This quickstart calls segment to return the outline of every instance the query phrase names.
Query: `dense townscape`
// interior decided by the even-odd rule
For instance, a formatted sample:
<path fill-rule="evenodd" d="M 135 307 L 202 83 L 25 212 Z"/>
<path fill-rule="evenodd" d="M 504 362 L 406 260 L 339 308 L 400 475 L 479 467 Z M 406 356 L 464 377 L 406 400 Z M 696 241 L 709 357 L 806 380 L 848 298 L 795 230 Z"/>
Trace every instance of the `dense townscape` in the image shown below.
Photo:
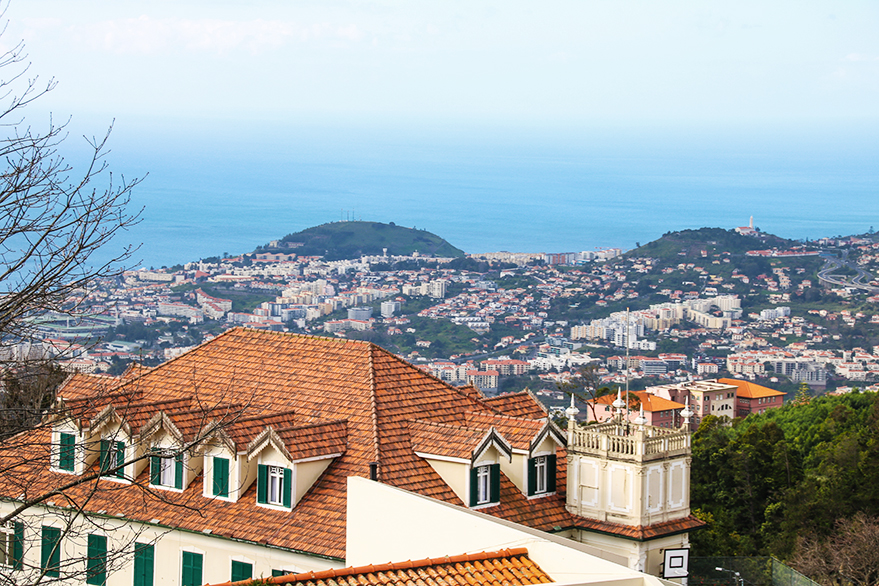
<path fill-rule="evenodd" d="M 308 580 L 352 557 L 351 535 L 363 530 L 359 517 L 344 521 L 345 499 L 362 498 L 397 509 L 398 498 L 350 483 L 357 475 L 469 508 L 587 545 L 628 569 L 663 576 L 663 552 L 690 550 L 701 556 L 773 554 L 827 583 L 839 578 L 834 562 L 816 566 L 814 551 L 845 564 L 863 547 L 853 536 L 873 529 L 870 462 L 879 369 L 879 288 L 872 274 L 879 245 L 871 234 L 811 242 L 786 242 L 748 226 L 734 230 L 705 229 L 671 233 L 636 249 L 571 253 L 407 254 L 309 255 L 293 240 L 274 241 L 250 253 L 211 258 L 172 267 L 134 269 L 79 289 L 61 311 L 25 317 L 43 340 L 9 346 L 10 358 L 54 356 L 46 376 L 50 409 L 18 434 L 6 457 L 18 458 L 29 471 L 1 477 L 4 491 L 38 499 L 24 510 L 52 517 L 56 501 L 39 504 L 56 480 L 40 471 L 97 479 L 94 485 L 75 480 L 65 496 L 126 520 L 113 531 L 132 541 L 153 535 L 113 576 L 116 582 L 152 586 L 155 556 L 183 556 L 179 565 L 160 570 L 185 586 L 272 573 L 274 582 Z M 41 558 L 29 571 L 63 579 L 60 534 L 44 524 L 38 536 L 17 521 L 7 526 L 8 562 L 17 571 L 29 554 L 14 543 L 38 542 Z M 68 543 L 88 537 L 86 560 L 98 560 L 93 584 L 110 579 L 111 549 L 88 525 L 74 518 Z M 7 376 L 5 401 L 9 406 L 34 384 Z M 266 540 L 257 527 L 282 521 L 296 527 Z M 824 477 L 854 496 L 844 501 L 817 487 Z M 720 584 L 712 563 L 692 574 Z M 231 557 L 230 567 L 204 567 L 205 559 Z M 163 493 L 158 505 L 142 499 L 140 490 Z M 121 484 L 116 491 L 97 490 L 108 477 Z M 60 447 L 40 456 L 30 452 L 49 442 Z M 861 463 L 850 470 L 837 462 L 852 456 Z M 191 531 L 212 535 L 203 542 L 189 538 Z M 235 547 L 213 541 L 227 537 L 237 540 Z M 303 522 L 314 514 L 333 522 Z M 805 527 L 815 538 L 797 537 Z M 128 560 L 125 546 L 113 552 Z"/>
<path fill-rule="evenodd" d="M 41 317 L 46 345 L 63 355 L 66 369 L 88 372 L 121 372 L 131 360 L 152 365 L 174 357 L 232 327 L 313 333 L 373 341 L 451 384 L 474 384 L 488 394 L 528 388 L 559 408 L 565 397 L 557 387 L 573 379 L 586 365 L 593 365 L 602 385 L 641 387 L 735 375 L 790 392 L 803 382 L 818 390 L 869 386 L 879 373 L 878 296 L 868 283 L 851 283 L 818 274 L 835 258 L 846 258 L 853 267 L 872 268 L 878 245 L 868 235 L 762 249 L 755 233 L 706 230 L 671 235 L 625 254 L 616 249 L 564 254 L 492 253 L 458 258 L 385 254 L 331 261 L 316 256 L 298 256 L 278 243 L 237 257 L 205 259 L 172 268 L 128 270 L 119 280 L 105 281 L 76 301 L 80 319 Z M 735 243 L 725 249 L 717 234 Z"/>

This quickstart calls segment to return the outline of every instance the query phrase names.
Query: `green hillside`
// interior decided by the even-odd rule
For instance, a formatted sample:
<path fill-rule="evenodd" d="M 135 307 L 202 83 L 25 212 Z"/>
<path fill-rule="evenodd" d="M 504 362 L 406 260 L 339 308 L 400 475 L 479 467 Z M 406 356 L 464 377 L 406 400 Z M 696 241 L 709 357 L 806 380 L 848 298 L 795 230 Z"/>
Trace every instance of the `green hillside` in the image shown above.
<path fill-rule="evenodd" d="M 744 236 L 734 231 L 720 228 L 702 228 L 694 230 L 686 230 L 666 233 L 660 238 L 625 254 L 630 257 L 650 257 L 676 263 L 686 258 L 699 258 L 705 253 L 708 257 L 723 251 L 739 255 L 751 250 L 767 249 L 772 247 L 789 248 L 797 243 L 770 234 L 762 233 L 758 236 Z"/>
<path fill-rule="evenodd" d="M 423 230 L 376 222 L 350 221 L 329 223 L 310 228 L 284 237 L 276 248 L 265 246 L 260 249 L 264 251 L 294 252 L 302 256 L 322 256 L 327 260 L 335 260 L 356 258 L 362 255 L 380 255 L 386 247 L 389 255 L 410 255 L 416 251 L 420 254 L 447 257 L 462 257 L 465 253 L 433 233 Z"/>

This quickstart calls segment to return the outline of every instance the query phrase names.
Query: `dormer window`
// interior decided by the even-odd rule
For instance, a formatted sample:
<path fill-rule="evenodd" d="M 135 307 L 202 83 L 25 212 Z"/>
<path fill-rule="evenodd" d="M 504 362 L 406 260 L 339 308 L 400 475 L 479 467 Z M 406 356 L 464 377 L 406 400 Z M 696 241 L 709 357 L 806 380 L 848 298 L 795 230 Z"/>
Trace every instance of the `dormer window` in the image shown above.
<path fill-rule="evenodd" d="M 212 459 L 213 467 L 212 492 L 212 496 L 229 497 L 229 459 L 215 456 Z"/>
<path fill-rule="evenodd" d="M 150 456 L 150 485 L 179 489 L 183 489 L 183 454 L 178 454 L 174 455 L 157 453 Z"/>
<path fill-rule="evenodd" d="M 261 504 L 275 505 L 290 508 L 292 500 L 292 471 L 288 468 L 277 466 L 260 464 L 258 467 L 257 490 L 257 502 Z"/>
<path fill-rule="evenodd" d="M 268 466 L 268 480 L 267 501 L 269 504 L 282 505 L 282 492 L 284 485 L 284 469 L 276 466 Z"/>
<path fill-rule="evenodd" d="M 553 493 L 556 489 L 556 456 L 553 454 L 533 457 L 528 460 L 528 496 L 536 496 Z"/>
<path fill-rule="evenodd" d="M 100 468 L 102 475 L 111 477 L 124 478 L 125 447 L 125 443 L 121 441 L 105 440 L 100 440 Z"/>
<path fill-rule="evenodd" d="M 500 473 L 500 464 L 491 464 L 489 465 L 478 466 L 471 469 L 471 495 L 470 503 L 471 507 L 493 504 L 499 503 Z"/>
<path fill-rule="evenodd" d="M 59 442 L 60 446 L 58 458 L 58 469 L 66 471 L 73 472 L 75 467 L 75 447 L 76 443 L 74 434 L 61 432 L 59 435 Z"/>

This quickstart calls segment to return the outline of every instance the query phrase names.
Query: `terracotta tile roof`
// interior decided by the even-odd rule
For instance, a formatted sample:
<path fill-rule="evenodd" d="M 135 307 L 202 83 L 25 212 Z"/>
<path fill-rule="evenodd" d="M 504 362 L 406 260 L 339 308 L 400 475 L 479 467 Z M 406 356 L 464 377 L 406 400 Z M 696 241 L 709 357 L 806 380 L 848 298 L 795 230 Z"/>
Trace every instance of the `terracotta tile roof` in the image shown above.
<path fill-rule="evenodd" d="M 692 531 L 703 527 L 707 524 L 692 515 L 684 518 L 656 524 L 645 527 L 640 526 L 636 527 L 588 519 L 580 517 L 575 517 L 575 527 L 592 531 L 607 533 L 640 541 L 652 539 L 663 536 Z"/>
<path fill-rule="evenodd" d="M 483 403 L 495 410 L 506 415 L 536 419 L 545 418 L 548 414 L 545 408 L 539 400 L 529 391 L 525 390 L 518 393 L 506 394 L 484 399 Z"/>
<path fill-rule="evenodd" d="M 629 406 L 635 410 L 639 409 L 639 400 L 644 407 L 644 412 L 652 412 L 670 410 L 683 409 L 686 405 L 663 398 L 644 391 L 630 391 L 630 395 L 634 395 L 638 398 L 637 402 L 633 397 L 630 397 Z M 608 394 L 597 398 L 594 403 L 598 405 L 612 405 L 616 398 L 616 394 Z M 589 400 L 590 403 L 594 401 Z"/>
<path fill-rule="evenodd" d="M 414 452 L 440 456 L 467 459 L 471 459 L 472 451 L 485 436 L 487 430 L 482 428 L 472 428 L 461 425 L 418 420 L 410 423 L 409 428 L 411 445 Z"/>
<path fill-rule="evenodd" d="M 535 563 L 530 559 L 526 547 L 492 552 L 451 556 L 398 563 L 392 563 L 287 575 L 269 578 L 259 581 L 263 584 L 299 586 L 471 586 L 475 584 L 495 586 L 508 586 L 550 583 L 552 579 Z M 254 583 L 249 580 L 233 583 L 242 586 Z M 230 586 L 230 582 L 221 586 Z"/>
<path fill-rule="evenodd" d="M 493 427 L 510 443 L 513 449 L 528 450 L 531 442 L 539 433 L 546 423 L 545 415 L 543 420 L 531 419 L 526 419 L 504 415 L 497 415 L 483 412 L 468 412 L 465 418 L 466 426 L 483 429 L 487 431 Z"/>
<path fill-rule="evenodd" d="M 107 381 L 107 377 L 73 376 L 59 393 L 73 399 L 95 398 L 92 411 L 102 408 L 101 401 L 116 402 L 118 411 L 122 398 L 135 399 L 127 407 L 136 421 L 147 420 L 163 405 L 207 405 L 217 410 L 226 404 L 246 404 L 245 412 L 227 428 L 236 443 L 244 445 L 263 431 L 268 421 L 295 454 L 334 452 L 344 445 L 343 455 L 335 459 L 290 512 L 255 506 L 255 484 L 235 503 L 203 498 L 201 473 L 180 493 L 160 490 L 156 497 L 136 486 L 104 480 L 100 491 L 89 499 L 89 510 L 102 510 L 147 522 L 158 518 L 161 524 L 212 533 L 337 558 L 345 558 L 346 477 L 369 477 L 369 463 L 377 460 L 379 481 L 458 505 L 464 504 L 426 461 L 414 454 L 409 425 L 422 418 L 435 423 L 465 424 L 469 412 L 491 411 L 480 394 L 456 388 L 426 374 L 379 347 L 364 342 L 241 329 L 230 330 L 184 354 L 128 380 Z M 70 477 L 48 471 L 48 428 L 32 434 L 21 448 L 40 455 L 43 461 L 16 464 L 15 473 L 0 478 L 0 494 L 17 498 L 21 493 L 33 494 Z M 513 520 L 532 520 L 538 528 L 551 527 L 565 512 L 563 499 L 556 496 L 529 500 L 509 482 L 510 503 L 497 511 Z M 188 421 L 180 411 L 167 410 L 168 418 L 188 429 L 203 421 L 193 408 Z M 298 453 L 295 446 L 310 425 L 312 433 L 324 434 L 329 448 L 303 443 Z M 70 492 L 70 498 L 84 498 L 89 486 Z M 147 469 L 135 481 L 143 486 L 149 483 Z M 288 418 L 285 425 L 273 417 Z"/>
<path fill-rule="evenodd" d="M 737 386 L 736 396 L 751 399 L 780 396 L 784 396 L 786 394 L 748 381 L 728 378 L 721 378 L 717 382 Z"/>
<path fill-rule="evenodd" d="M 654 412 L 681 409 L 685 408 L 685 404 L 663 398 L 659 396 L 650 394 L 645 391 L 634 391 L 640 400 L 645 412 Z"/>
<path fill-rule="evenodd" d="M 335 421 L 331 422 L 278 430 L 278 434 L 284 442 L 293 460 L 299 460 L 344 453 L 347 447 L 347 421 Z"/>

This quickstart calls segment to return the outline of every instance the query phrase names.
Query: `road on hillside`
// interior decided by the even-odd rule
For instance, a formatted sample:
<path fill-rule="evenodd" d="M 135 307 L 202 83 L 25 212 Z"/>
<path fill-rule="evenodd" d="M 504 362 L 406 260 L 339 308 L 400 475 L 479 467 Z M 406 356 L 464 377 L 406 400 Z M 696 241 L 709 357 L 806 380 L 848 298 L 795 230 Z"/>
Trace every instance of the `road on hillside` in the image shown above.
<path fill-rule="evenodd" d="M 864 283 L 864 279 L 871 281 L 875 279 L 874 275 L 863 270 L 856 264 L 848 261 L 848 250 L 844 250 L 840 258 L 828 251 L 823 251 L 822 254 L 825 260 L 825 264 L 818 273 L 819 281 L 838 286 L 861 289 L 871 293 L 879 293 L 879 287 L 875 287 L 871 285 Z M 851 278 L 841 275 L 834 275 L 833 272 L 843 267 L 856 271 L 857 275 Z"/>

